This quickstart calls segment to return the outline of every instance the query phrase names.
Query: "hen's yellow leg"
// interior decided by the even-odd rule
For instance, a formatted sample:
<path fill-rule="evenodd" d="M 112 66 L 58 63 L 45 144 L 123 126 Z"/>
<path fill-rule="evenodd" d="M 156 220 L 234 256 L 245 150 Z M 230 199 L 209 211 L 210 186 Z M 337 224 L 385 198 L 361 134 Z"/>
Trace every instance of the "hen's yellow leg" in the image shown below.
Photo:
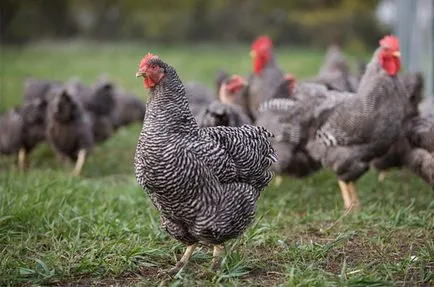
<path fill-rule="evenodd" d="M 78 155 L 75 167 L 72 173 L 75 176 L 79 176 L 81 172 L 85 161 L 87 151 L 83 149 L 78 152 Z"/>
<path fill-rule="evenodd" d="M 349 188 L 347 183 L 343 181 L 339 180 L 338 183 L 341 191 L 342 197 L 344 201 L 344 206 L 346 210 L 350 210 L 352 205 L 352 203 Z"/>
<path fill-rule="evenodd" d="M 275 177 L 274 186 L 279 187 L 281 184 L 282 180 L 282 176 L 278 175 Z"/>
<path fill-rule="evenodd" d="M 193 244 L 188 246 L 182 257 L 176 264 L 169 272 L 170 275 L 176 275 L 188 262 L 192 254 L 196 248 L 197 246 L 197 244 Z"/>
<path fill-rule="evenodd" d="M 385 179 L 387 175 L 387 172 L 385 171 L 381 171 L 378 176 L 378 181 L 383 182 Z"/>
<path fill-rule="evenodd" d="M 360 206 L 360 202 L 359 198 L 357 194 L 357 190 L 353 182 L 349 182 L 347 186 L 348 186 L 348 189 L 351 201 L 351 208 L 357 208 Z"/>
<path fill-rule="evenodd" d="M 211 265 L 211 269 L 214 271 L 216 271 L 220 268 L 222 260 L 221 254 L 222 255 L 224 248 L 224 246 L 220 245 L 214 245 L 213 252 L 213 256 Z"/>
<path fill-rule="evenodd" d="M 20 148 L 18 154 L 18 164 L 19 170 L 23 171 L 25 168 L 26 154 L 26 150 L 24 148 Z"/>

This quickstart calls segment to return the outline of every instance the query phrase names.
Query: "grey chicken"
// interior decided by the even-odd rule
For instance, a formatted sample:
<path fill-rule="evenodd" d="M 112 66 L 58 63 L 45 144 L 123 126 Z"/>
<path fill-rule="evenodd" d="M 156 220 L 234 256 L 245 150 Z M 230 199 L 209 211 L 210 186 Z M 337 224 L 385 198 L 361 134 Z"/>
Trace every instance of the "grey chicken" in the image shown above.
<path fill-rule="evenodd" d="M 193 82 L 185 83 L 185 91 L 186 95 L 189 105 L 191 111 L 194 117 L 197 119 L 203 108 L 209 105 L 213 101 L 215 100 L 215 93 L 205 85 L 200 83 Z"/>
<path fill-rule="evenodd" d="M 10 155 L 13 154 L 17 154 L 21 146 L 23 125 L 23 120 L 20 114 L 17 109 L 12 109 L 0 116 L 0 154 Z"/>
<path fill-rule="evenodd" d="M 239 127 L 248 124 L 252 123 L 249 117 L 244 113 L 242 109 L 235 105 L 230 104 L 226 104 L 219 101 L 213 101 L 206 107 L 202 110 L 198 117 L 198 125 L 201 127 L 209 127 L 226 126 Z"/>
<path fill-rule="evenodd" d="M 386 36 L 380 42 L 380 46 L 374 54 L 360 83 L 356 97 L 349 97 L 321 116 L 321 120 L 312 138 L 307 145 L 307 150 L 314 159 L 321 161 L 322 165 L 332 170 L 337 174 L 345 206 L 348 211 L 359 205 L 359 200 L 353 183 L 368 170 L 370 161 L 386 153 L 391 144 L 398 139 L 406 114 L 408 95 L 397 76 L 400 69 L 400 55 L 398 39 L 394 36 Z"/>
<path fill-rule="evenodd" d="M 35 100 L 48 101 L 48 98 L 51 94 L 52 89 L 56 89 L 61 87 L 63 85 L 59 82 L 50 80 L 39 79 L 33 78 L 29 78 L 25 80 L 24 85 L 23 94 L 24 98 L 24 102 L 30 102 Z"/>
<path fill-rule="evenodd" d="M 134 161 L 136 177 L 139 183 L 147 192 L 154 205 L 160 212 L 162 225 L 170 235 L 188 246 L 183 256 L 170 273 L 176 273 L 185 265 L 199 242 L 203 242 L 214 245 L 212 269 L 219 268 L 223 242 L 241 235 L 252 221 L 254 217 L 256 202 L 261 192 L 270 182 L 273 174 L 268 170 L 276 156 L 268 139 L 273 135 L 263 128 L 246 125 L 242 127 L 229 127 L 199 128 L 190 110 L 184 85 L 178 77 L 175 69 L 150 53 L 141 60 L 136 76 L 144 78 L 144 85 L 150 92 L 147 108 L 142 130 L 139 137 Z"/>
<path fill-rule="evenodd" d="M 247 96 L 248 98 L 249 115 L 254 121 L 258 115 L 258 108 L 261 103 L 274 98 L 288 98 L 288 91 L 281 88 L 286 86 L 281 83 L 286 82 L 283 73 L 279 67 L 274 56 L 272 40 L 266 36 L 260 36 L 252 43 L 251 55 L 253 59 L 253 74 L 249 77 L 248 82 Z"/>
<path fill-rule="evenodd" d="M 350 68 L 344 55 L 340 48 L 336 45 L 331 45 L 326 54 L 323 65 L 320 69 L 318 76 L 312 79 L 304 80 L 307 82 L 312 82 L 320 84 L 325 85 L 328 89 L 333 90 L 345 92 L 356 92 L 358 87 L 358 83 L 357 78 L 351 75 Z"/>
<path fill-rule="evenodd" d="M 47 125 L 46 134 L 47 140 L 58 155 L 62 158 L 67 158 L 76 162 L 75 167 L 73 171 L 73 175 L 80 175 L 86 157 L 93 145 L 93 139 L 91 122 L 80 101 L 73 96 L 65 89 L 59 89 L 55 91 L 47 111 Z"/>
<path fill-rule="evenodd" d="M 238 75 L 228 76 L 220 85 L 218 95 L 219 101 L 213 101 L 208 106 L 204 107 L 197 118 L 199 126 L 204 127 L 227 126 L 241 126 L 245 124 L 250 124 L 252 123 L 246 111 L 247 105 L 245 94 L 245 89 L 246 83 L 242 77 Z"/>
<path fill-rule="evenodd" d="M 127 92 L 119 89 L 116 90 L 115 97 L 115 109 L 112 116 L 112 124 L 114 129 L 117 129 L 123 126 L 126 126 L 135 122 L 142 122 L 146 111 L 146 104 L 139 98 L 133 94 Z"/>
<path fill-rule="evenodd" d="M 96 82 L 92 87 L 88 87 L 82 83 L 77 79 L 71 79 L 67 85 L 69 92 L 82 102 L 85 109 L 89 114 L 92 125 L 93 136 L 95 142 L 102 142 L 110 138 L 113 133 L 113 114 L 116 107 L 115 92 L 114 83 L 104 79 Z"/>
<path fill-rule="evenodd" d="M 314 119 L 313 109 L 316 101 L 298 101 L 291 99 L 274 99 L 260 104 L 258 117 L 255 123 L 258 126 L 263 126 L 275 135 L 271 140 L 272 145 L 276 152 L 277 156 L 277 160 L 272 167 L 273 171 L 280 175 L 287 174 L 291 176 L 300 177 L 306 176 L 316 171 L 321 167 L 319 163 L 313 160 L 305 150 L 305 146 L 309 135 L 309 131 Z M 279 185 L 281 179 L 279 175 L 276 179 L 276 184 Z"/>
<path fill-rule="evenodd" d="M 406 153 L 403 161 L 405 166 L 423 179 L 434 188 L 434 107 L 433 96 L 426 98 L 420 105 L 420 116 L 412 118 L 406 134 L 409 145 Z M 428 107 L 432 107 L 429 110 Z"/>
<path fill-rule="evenodd" d="M 371 166 L 375 169 L 381 171 L 378 177 L 380 181 L 384 180 L 386 174 L 385 170 L 392 168 L 400 167 L 404 165 L 405 154 L 408 150 L 409 143 L 407 141 L 408 131 L 413 128 L 413 118 L 418 116 L 419 114 L 418 108 L 423 96 L 422 94 L 424 83 L 423 77 L 421 73 L 408 73 L 400 77 L 404 87 L 408 91 L 407 95 L 409 96 L 407 103 L 407 111 L 408 113 L 403 125 L 399 140 L 390 147 L 387 153 L 378 158 L 374 159 L 371 163 Z"/>

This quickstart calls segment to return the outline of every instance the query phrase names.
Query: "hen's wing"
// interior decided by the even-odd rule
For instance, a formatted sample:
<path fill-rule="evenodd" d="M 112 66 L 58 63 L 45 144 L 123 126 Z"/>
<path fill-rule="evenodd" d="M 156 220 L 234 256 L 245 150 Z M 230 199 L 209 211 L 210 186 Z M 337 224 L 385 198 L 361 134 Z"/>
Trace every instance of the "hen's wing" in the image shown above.
<path fill-rule="evenodd" d="M 227 181 L 232 180 L 248 183 L 258 189 L 262 189 L 266 187 L 272 178 L 272 174 L 269 169 L 276 158 L 274 151 L 268 138 L 274 136 L 264 128 L 247 125 L 240 127 L 222 127 L 204 128 L 199 130 L 200 136 L 204 139 L 210 139 L 217 144 L 207 146 L 209 158 L 207 163 L 216 173 L 219 180 Z M 228 157 L 231 163 L 225 163 L 231 167 L 228 169 L 221 167 Z"/>

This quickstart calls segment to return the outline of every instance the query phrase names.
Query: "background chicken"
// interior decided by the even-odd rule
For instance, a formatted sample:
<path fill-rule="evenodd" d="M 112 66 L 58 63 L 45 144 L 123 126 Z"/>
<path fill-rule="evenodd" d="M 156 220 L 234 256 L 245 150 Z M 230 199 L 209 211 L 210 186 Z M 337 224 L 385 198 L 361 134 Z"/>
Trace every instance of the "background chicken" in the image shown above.
<path fill-rule="evenodd" d="M 212 101 L 216 99 L 214 92 L 205 85 L 200 83 L 194 82 L 190 82 L 185 84 L 185 91 L 186 95 L 189 105 L 191 111 L 195 118 L 197 119 L 203 108 L 209 105 Z"/>
<path fill-rule="evenodd" d="M 328 49 L 322 67 L 320 68 L 318 76 L 312 79 L 305 80 L 308 82 L 313 82 L 324 85 L 331 90 L 351 92 L 357 92 L 358 83 L 357 78 L 351 75 L 350 67 L 342 51 L 339 46 L 335 45 L 331 45 Z"/>
<path fill-rule="evenodd" d="M 86 157 L 93 144 L 92 128 L 91 123 L 79 100 L 75 99 L 66 89 L 58 89 L 50 102 L 47 113 L 47 123 L 46 136 L 49 143 L 61 158 L 65 157 L 76 162 L 73 174 L 80 175 Z"/>
<path fill-rule="evenodd" d="M 112 115 L 112 125 L 115 130 L 121 127 L 137 122 L 142 122 L 146 111 L 146 104 L 139 98 L 133 94 L 125 91 L 117 87 L 115 94 L 115 108 Z"/>
<path fill-rule="evenodd" d="M 422 75 L 419 73 L 407 73 L 401 77 L 404 88 L 408 90 L 407 115 L 404 121 L 400 137 L 389 149 L 387 153 L 380 157 L 373 160 L 371 166 L 377 170 L 381 171 L 378 177 L 380 181 L 384 180 L 387 169 L 398 167 L 401 167 L 406 163 L 404 162 L 406 154 L 409 150 L 408 136 L 408 132 L 413 128 L 414 118 L 419 116 L 419 106 L 423 96 L 422 92 L 423 92 L 424 81 Z"/>
<path fill-rule="evenodd" d="M 23 120 L 17 109 L 12 109 L 0 116 L 0 154 L 10 155 L 13 154 L 17 154 L 21 146 L 22 138 Z"/>
<path fill-rule="evenodd" d="M 337 174 L 346 210 L 360 205 L 353 182 L 367 171 L 371 160 L 386 153 L 391 144 L 398 138 L 402 127 L 402 123 L 406 116 L 407 91 L 402 86 L 397 76 L 400 68 L 399 49 L 398 39 L 393 36 L 387 36 L 380 41 L 380 46 L 374 54 L 360 83 L 356 97 L 351 97 L 339 104 L 329 112 L 323 116 L 323 120 L 316 130 L 314 138 L 308 143 L 307 148 L 314 159 L 321 161 L 322 165 L 332 170 Z"/>
<path fill-rule="evenodd" d="M 162 224 L 170 235 L 188 246 L 184 255 L 171 272 L 178 272 L 189 259 L 198 242 L 213 243 L 214 249 L 212 266 L 215 270 L 220 264 L 220 253 L 224 242 L 241 234 L 253 220 L 256 202 L 262 189 L 266 187 L 273 176 L 269 170 L 274 158 L 274 152 L 267 138 L 272 135 L 261 127 L 245 126 L 240 128 L 226 127 L 199 129 L 190 110 L 185 90 L 174 69 L 152 54 L 148 54 L 140 63 L 137 75 L 144 77 L 144 85 L 150 92 L 143 128 L 138 141 L 135 159 L 136 178 L 142 187 L 146 189 L 153 203 L 160 212 Z"/>
<path fill-rule="evenodd" d="M 197 119 L 199 126 L 205 127 L 226 126 L 241 126 L 245 124 L 251 124 L 252 122 L 248 115 L 247 100 L 246 102 L 245 91 L 246 83 L 242 77 L 238 75 L 233 75 L 228 77 L 219 85 L 218 94 L 219 101 L 213 101 L 207 106 L 203 107 Z"/>
<path fill-rule="evenodd" d="M 284 75 L 278 65 L 274 56 L 272 40 L 266 36 L 260 36 L 253 42 L 251 50 L 251 55 L 253 59 L 253 73 L 248 80 L 248 88 L 247 92 L 249 112 L 252 119 L 256 119 L 258 114 L 257 109 L 261 103 L 274 98 L 288 98 L 288 92 L 283 89 L 283 92 L 276 92 L 281 90 L 282 84 L 285 80 Z"/>
<path fill-rule="evenodd" d="M 114 84 L 107 79 L 103 78 L 96 82 L 92 87 L 88 87 L 82 83 L 77 79 L 70 80 L 67 87 L 70 93 L 78 100 L 82 102 L 85 111 L 89 113 L 89 117 L 92 125 L 93 136 L 95 142 L 102 142 L 108 139 L 113 133 L 113 114 L 116 108 L 115 91 Z"/>

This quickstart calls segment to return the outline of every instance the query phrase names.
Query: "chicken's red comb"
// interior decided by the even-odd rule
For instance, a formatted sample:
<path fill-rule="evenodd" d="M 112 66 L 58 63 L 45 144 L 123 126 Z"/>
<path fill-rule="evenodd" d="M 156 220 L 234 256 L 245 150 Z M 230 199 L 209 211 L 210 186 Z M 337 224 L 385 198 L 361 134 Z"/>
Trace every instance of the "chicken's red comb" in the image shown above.
<path fill-rule="evenodd" d="M 150 59 L 154 58 L 158 58 L 159 57 L 151 53 L 146 53 L 148 54 L 144 57 L 142 59 L 139 65 L 140 70 L 141 69 L 147 64 Z"/>
<path fill-rule="evenodd" d="M 390 49 L 395 51 L 399 51 L 399 40 L 396 36 L 392 35 L 387 35 L 379 41 L 379 43 L 381 47 Z"/>
<path fill-rule="evenodd" d="M 252 47 L 253 50 L 259 50 L 272 48 L 273 46 L 272 40 L 267 36 L 265 35 L 261 35 L 263 36 L 260 36 L 253 42 Z"/>

